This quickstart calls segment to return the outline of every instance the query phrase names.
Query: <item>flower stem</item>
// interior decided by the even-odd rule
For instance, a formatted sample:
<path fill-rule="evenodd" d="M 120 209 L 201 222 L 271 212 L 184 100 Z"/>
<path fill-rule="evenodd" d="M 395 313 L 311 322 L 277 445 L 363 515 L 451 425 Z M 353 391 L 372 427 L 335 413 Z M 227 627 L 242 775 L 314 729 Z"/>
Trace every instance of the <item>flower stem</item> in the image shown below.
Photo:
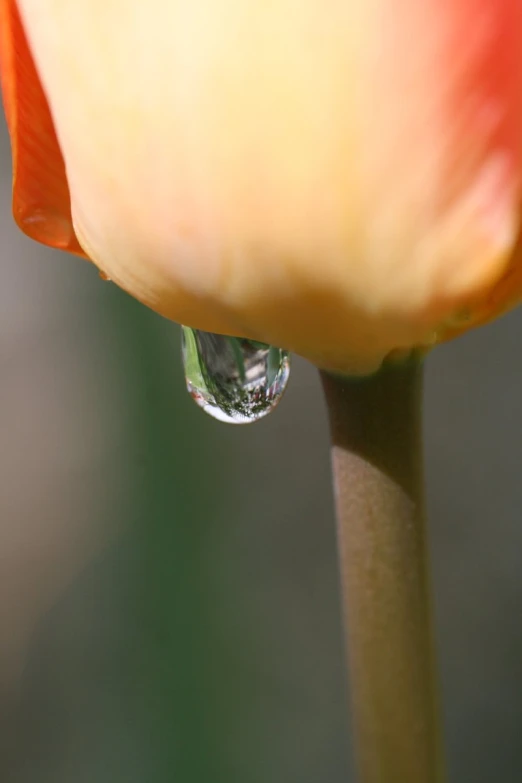
<path fill-rule="evenodd" d="M 344 615 L 347 638 L 356 754 L 362 783 L 441 783 L 444 777 L 437 706 L 434 647 L 432 636 L 424 514 L 421 424 L 422 364 L 416 357 L 400 364 L 388 364 L 370 378 L 347 378 L 321 372 L 330 421 Z"/>

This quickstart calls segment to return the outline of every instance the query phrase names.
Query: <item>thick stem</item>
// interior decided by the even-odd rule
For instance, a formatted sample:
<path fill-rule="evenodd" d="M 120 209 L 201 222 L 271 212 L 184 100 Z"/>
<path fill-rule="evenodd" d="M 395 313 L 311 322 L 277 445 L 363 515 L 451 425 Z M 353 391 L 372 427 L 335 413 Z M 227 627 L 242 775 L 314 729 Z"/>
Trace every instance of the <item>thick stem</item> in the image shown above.
<path fill-rule="evenodd" d="M 424 519 L 421 426 L 422 364 L 415 359 L 405 363 L 386 366 L 373 376 L 358 380 L 321 373 L 331 425 L 333 467 L 344 612 L 350 670 L 356 754 L 362 783 L 441 783 L 443 776 L 440 745 Z"/>

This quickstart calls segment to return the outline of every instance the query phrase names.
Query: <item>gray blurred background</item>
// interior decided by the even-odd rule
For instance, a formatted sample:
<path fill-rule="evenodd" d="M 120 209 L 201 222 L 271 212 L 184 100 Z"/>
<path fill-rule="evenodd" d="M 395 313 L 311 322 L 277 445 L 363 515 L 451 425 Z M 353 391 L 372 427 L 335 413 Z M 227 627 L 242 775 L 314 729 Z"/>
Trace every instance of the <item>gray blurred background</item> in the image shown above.
<path fill-rule="evenodd" d="M 343 661 L 326 420 L 316 371 L 297 359 L 287 397 L 273 416 L 250 428 L 218 424 L 200 412 L 185 393 L 179 357 L 179 330 L 100 279 L 92 265 L 34 244 L 17 232 L 11 220 L 9 143 L 3 125 L 0 134 L 0 779 L 5 783 L 342 783 L 354 780 Z M 431 549 L 450 782 L 522 781 L 522 311 L 436 351 L 428 361 L 425 418 Z"/>

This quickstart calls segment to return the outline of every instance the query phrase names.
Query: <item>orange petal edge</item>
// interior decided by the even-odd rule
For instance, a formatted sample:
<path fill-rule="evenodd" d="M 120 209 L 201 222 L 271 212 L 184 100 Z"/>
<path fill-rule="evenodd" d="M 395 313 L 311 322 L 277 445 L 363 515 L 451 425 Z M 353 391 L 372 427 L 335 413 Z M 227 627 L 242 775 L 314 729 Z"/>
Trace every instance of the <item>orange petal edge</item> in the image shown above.
<path fill-rule="evenodd" d="M 71 215 L 70 196 L 63 158 L 48 105 L 26 37 L 16 0 L 0 0 L 0 82 L 8 128 L 11 140 L 13 167 L 13 216 L 20 229 L 31 238 L 43 244 L 79 255 L 86 256 L 75 235 Z"/>

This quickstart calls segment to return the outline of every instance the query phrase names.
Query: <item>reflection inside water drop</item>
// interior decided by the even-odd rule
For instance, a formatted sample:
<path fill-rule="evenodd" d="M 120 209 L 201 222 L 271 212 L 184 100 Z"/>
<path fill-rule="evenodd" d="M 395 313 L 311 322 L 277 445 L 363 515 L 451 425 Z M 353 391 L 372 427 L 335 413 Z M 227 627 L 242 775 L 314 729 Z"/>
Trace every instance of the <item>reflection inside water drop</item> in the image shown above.
<path fill-rule="evenodd" d="M 182 341 L 183 359 L 187 389 L 197 404 L 210 415 L 221 421 L 229 423 L 247 423 L 256 421 L 271 412 L 276 407 L 284 392 L 289 378 L 290 361 L 288 352 L 260 342 L 210 333 L 182 326 Z"/>

